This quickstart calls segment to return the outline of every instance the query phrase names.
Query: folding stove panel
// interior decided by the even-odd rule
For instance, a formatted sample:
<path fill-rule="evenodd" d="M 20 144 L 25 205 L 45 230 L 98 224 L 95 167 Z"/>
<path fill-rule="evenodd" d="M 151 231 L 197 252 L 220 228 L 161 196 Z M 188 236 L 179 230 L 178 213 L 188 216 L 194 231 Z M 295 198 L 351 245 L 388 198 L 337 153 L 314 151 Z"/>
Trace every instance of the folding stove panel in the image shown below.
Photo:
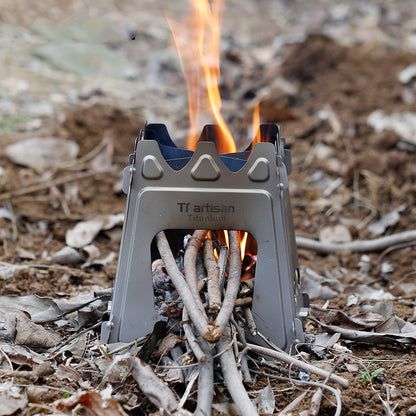
<path fill-rule="evenodd" d="M 123 189 L 128 195 L 117 273 L 109 321 L 102 324 L 101 342 L 128 342 L 150 332 L 156 320 L 160 319 L 154 303 L 151 269 L 151 241 L 160 230 L 178 229 L 241 230 L 249 232 L 255 239 L 258 247 L 252 310 L 258 330 L 282 349 L 287 350 L 291 344 L 303 340 L 303 332 L 300 318 L 307 313 L 307 298 L 299 292 L 299 272 L 288 186 L 288 173 L 291 167 L 289 151 L 284 149 L 284 139 L 280 138 L 278 128 L 273 125 L 261 125 L 262 140 L 266 135 L 267 141 L 259 143 L 243 152 L 228 154 L 218 154 L 215 144 L 217 126 L 205 126 L 195 152 L 176 148 L 171 140 L 164 125 L 152 124 L 147 126 L 135 146 L 135 152 L 130 158 L 131 165 L 124 170 Z"/>

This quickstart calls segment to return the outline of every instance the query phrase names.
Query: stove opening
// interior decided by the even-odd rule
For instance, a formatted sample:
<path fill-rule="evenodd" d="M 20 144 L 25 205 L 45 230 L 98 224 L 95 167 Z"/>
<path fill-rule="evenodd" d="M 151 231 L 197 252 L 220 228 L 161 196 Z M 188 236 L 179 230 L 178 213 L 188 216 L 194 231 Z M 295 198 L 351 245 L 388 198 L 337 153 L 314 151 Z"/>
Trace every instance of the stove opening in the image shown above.
<path fill-rule="evenodd" d="M 211 230 L 204 232 L 203 241 L 196 253 L 195 262 L 196 277 L 200 299 L 207 311 L 209 317 L 214 320 L 218 310 L 227 285 L 227 279 L 229 271 L 229 238 L 227 230 Z M 151 268 L 155 309 L 156 308 L 161 319 L 180 319 L 182 315 L 182 302 L 170 278 L 159 253 L 155 237 L 152 242 L 151 249 Z M 250 307 L 253 295 L 257 255 L 257 243 L 253 236 L 245 231 L 238 231 L 240 246 L 241 270 L 240 287 L 236 302 L 236 307 L 241 309 L 243 315 L 246 307 Z M 194 230 L 169 229 L 164 231 L 178 269 L 187 280 L 185 268 L 185 253 Z M 219 304 L 213 305 L 217 300 L 210 299 L 211 285 L 218 285 L 220 296 Z"/>

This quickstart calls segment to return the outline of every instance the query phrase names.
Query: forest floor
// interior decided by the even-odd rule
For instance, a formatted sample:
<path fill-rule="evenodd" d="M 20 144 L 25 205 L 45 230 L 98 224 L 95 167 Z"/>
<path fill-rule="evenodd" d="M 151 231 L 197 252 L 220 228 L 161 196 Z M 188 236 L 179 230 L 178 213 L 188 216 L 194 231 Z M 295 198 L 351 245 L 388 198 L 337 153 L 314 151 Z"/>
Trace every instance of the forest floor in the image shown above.
<path fill-rule="evenodd" d="M 82 2 L 49 0 L 35 6 L 28 1 L 6 1 L 0 7 L 0 262 L 0 323 L 11 306 L 8 301 L 32 294 L 63 300 L 102 291 L 114 285 L 122 223 L 115 218 L 112 229 L 98 228 L 89 254 L 79 248 L 63 261 L 55 254 L 67 245 L 66 233 L 80 222 L 124 213 L 126 198 L 120 188 L 121 173 L 144 121 L 165 123 L 179 145 L 183 144 L 187 127 L 186 91 L 163 10 L 164 6 L 173 17 L 179 15 L 184 5 L 140 0 L 102 1 L 99 10 Z M 303 2 L 268 1 L 252 2 L 234 0 L 226 4 L 221 55 L 223 113 L 241 149 L 249 141 L 253 106 L 259 100 L 262 120 L 279 124 L 290 148 L 293 162 L 290 189 L 296 235 L 339 241 L 372 239 L 416 228 L 416 69 L 409 66 L 416 63 L 416 11 L 411 2 L 355 1 L 333 5 L 331 1 Z M 331 289 L 331 296 L 314 294 L 312 304 L 344 311 L 349 317 L 363 312 L 362 307 L 382 303 L 391 314 L 410 324 L 416 320 L 415 245 L 409 245 L 393 251 L 380 260 L 380 252 L 368 252 L 368 269 L 363 264 L 362 253 L 342 251 L 327 255 L 299 248 L 300 267 L 320 274 L 322 286 Z M 383 402 L 389 402 L 396 415 L 416 414 L 416 351 L 414 341 L 385 344 L 348 341 L 341 336 L 335 347 L 329 346 L 321 363 L 339 361 L 336 373 L 348 379 L 350 386 L 342 391 L 342 415 L 388 415 Z M 35 353 L 12 350 L 13 343 L 0 335 L 0 398 L 11 393 L 6 381 L 12 380 L 26 400 L 18 409 L 28 415 L 49 413 L 53 402 L 81 390 L 102 389 L 103 367 L 54 371 L 32 380 L 7 372 L 34 368 Z M 44 139 L 52 137 L 74 141 L 80 146 L 75 159 L 47 167 L 31 145 L 18 148 L 18 156 L 10 156 L 10 145 L 34 138 Z M 145 414 L 151 407 L 130 384 L 121 387 L 115 382 L 116 397 L 129 414 Z M 288 383 L 270 380 L 279 412 L 301 392 Z M 97 334 L 93 329 L 82 336 L 86 354 L 102 356 L 96 342 Z M 82 328 L 67 324 L 46 326 L 61 341 Z M 308 318 L 305 323 L 306 335 L 326 332 L 316 321 Z M 64 349 L 53 357 L 56 363 L 72 368 Z M 331 397 L 324 400 L 319 415 L 334 414 Z M 366 285 L 380 278 L 379 261 L 384 260 L 388 281 Z M 380 369 L 371 382 L 363 379 L 362 372 Z M 269 381 L 261 376 L 252 391 L 260 390 Z M 41 355 L 49 345 L 38 345 L 34 349 Z M 46 184 L 43 189 L 30 192 L 31 185 Z M 87 312 L 86 329 L 94 321 Z M 11 264 L 25 267 L 11 271 Z M 60 183 L 55 180 L 64 177 L 71 179 Z M 77 180 L 71 175 L 85 175 Z"/>

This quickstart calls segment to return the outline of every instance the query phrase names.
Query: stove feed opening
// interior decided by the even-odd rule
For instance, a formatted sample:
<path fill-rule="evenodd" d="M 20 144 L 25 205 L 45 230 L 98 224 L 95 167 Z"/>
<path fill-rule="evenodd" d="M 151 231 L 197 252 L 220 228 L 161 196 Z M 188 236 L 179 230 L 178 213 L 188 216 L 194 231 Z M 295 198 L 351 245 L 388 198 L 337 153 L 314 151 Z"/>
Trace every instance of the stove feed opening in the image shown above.
<path fill-rule="evenodd" d="M 196 276 L 201 300 L 203 304 L 207 306 L 208 312 L 214 321 L 217 310 L 211 307 L 208 292 L 208 286 L 212 283 L 218 285 L 222 297 L 226 288 L 229 269 L 229 243 L 228 230 L 212 230 L 207 232 L 205 239 L 195 258 Z M 171 319 L 180 318 L 182 314 L 182 302 L 170 278 L 158 251 L 155 237 L 152 242 L 151 249 L 151 267 L 154 301 L 155 307 L 161 319 Z M 241 272 L 240 287 L 235 305 L 243 315 L 248 307 L 252 305 L 257 257 L 257 242 L 249 232 L 239 231 L 241 266 Z M 170 229 L 164 231 L 178 268 L 181 273 L 185 274 L 184 262 L 185 252 L 193 232 L 192 230 Z M 212 277 L 212 267 L 218 268 L 218 284 Z"/>

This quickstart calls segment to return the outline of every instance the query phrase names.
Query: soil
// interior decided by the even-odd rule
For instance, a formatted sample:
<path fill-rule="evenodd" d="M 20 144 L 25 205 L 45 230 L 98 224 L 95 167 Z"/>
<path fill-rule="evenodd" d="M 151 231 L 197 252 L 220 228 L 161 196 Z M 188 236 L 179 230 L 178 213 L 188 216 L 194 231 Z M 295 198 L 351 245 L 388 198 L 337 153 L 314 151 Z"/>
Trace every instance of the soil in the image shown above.
<path fill-rule="evenodd" d="M 292 205 L 296 234 L 317 239 L 322 227 L 345 224 L 354 239 L 374 238 L 366 225 L 402 205 L 399 222 L 387 229 L 385 235 L 412 229 L 416 221 L 416 146 L 407 144 L 392 130 L 377 133 L 367 123 L 368 114 L 380 108 L 387 114 L 397 111 L 416 111 L 416 104 L 403 101 L 403 86 L 398 79 L 398 73 L 415 61 L 415 53 L 378 43 L 369 42 L 347 47 L 322 34 L 311 34 L 302 42 L 284 46 L 279 55 L 264 64 L 247 70 L 243 92 L 237 98 L 232 91 L 228 94 L 239 108 L 247 108 L 249 94 L 267 86 L 267 82 L 259 81 L 259 75 L 265 70 L 268 79 L 282 76 L 296 86 L 296 93 L 289 96 L 271 92 L 261 105 L 262 120 L 278 123 L 290 147 L 293 160 L 293 171 L 290 177 Z M 80 144 L 80 157 L 89 153 L 105 136 L 114 144 L 114 173 L 81 180 L 59 187 L 59 197 L 51 188 L 11 199 L 11 203 L 16 219 L 17 235 L 12 239 L 13 229 L 9 219 L 0 219 L 2 238 L 0 261 L 17 264 L 30 262 L 19 256 L 19 249 L 29 250 L 37 259 L 31 263 L 47 263 L 44 253 L 54 253 L 65 245 L 65 232 L 79 221 L 100 214 L 112 214 L 125 211 L 126 196 L 114 191 L 140 128 L 144 126 L 145 114 L 139 109 L 95 97 L 96 104 L 85 103 L 66 107 L 64 119 L 49 119 L 39 134 L 70 138 Z M 342 415 L 385 415 L 382 399 L 396 406 L 394 414 L 404 416 L 416 402 L 416 349 L 414 345 L 395 344 L 386 346 L 341 342 L 349 351 L 344 354 L 330 350 L 320 364 L 328 360 L 339 360 L 336 373 L 348 379 L 351 387 L 342 391 Z M 23 295 L 35 293 L 42 296 L 66 298 L 76 294 L 111 287 L 114 282 L 117 259 L 104 267 L 82 269 L 76 266 L 65 269 L 33 269 L 11 280 L 4 280 L 0 288 L 0 295 Z M 300 266 L 308 266 L 322 274 L 342 271 L 341 282 L 344 288 L 376 280 L 380 277 L 377 265 L 380 253 L 369 253 L 372 269 L 366 278 L 356 274 L 361 254 L 349 252 L 325 255 L 299 249 Z M 392 252 L 387 258 L 394 268 L 387 283 L 375 283 L 373 287 L 388 290 L 408 275 L 407 282 L 413 282 L 416 265 L 414 246 Z M 7 159 L 2 146 L 0 150 L 0 165 L 5 168 L 0 180 L 1 193 L 23 188 L 44 179 L 30 170 L 14 164 Z M 112 252 L 118 253 L 121 228 L 108 232 L 101 232 L 94 242 L 103 257 Z M 292 400 L 299 392 L 286 383 L 271 380 L 279 411 Z M 405 320 L 414 320 L 415 296 L 402 298 L 395 297 L 394 313 Z M 328 181 L 342 177 L 343 184 L 328 197 L 322 196 L 323 187 L 311 179 L 318 173 Z M 251 113 L 244 111 L 228 116 L 232 130 L 237 131 L 251 123 Z M 372 368 L 383 367 L 382 378 L 371 383 L 362 379 L 359 375 L 374 359 Z M 346 307 L 346 294 L 342 293 L 330 301 L 329 306 L 353 313 L 358 310 L 358 306 Z M 68 202 L 69 214 L 63 210 L 61 198 L 71 184 L 79 188 L 76 200 Z M 340 123 L 341 129 L 336 137 L 328 117 L 318 117 L 319 112 L 329 108 Z M 0 138 L 3 145 L 28 137 L 28 133 L 10 132 Z M 334 413 L 333 397 L 327 396 L 321 405 L 320 416 Z M 63 396 L 61 392 L 52 390 L 41 398 L 45 405 Z M 304 326 L 307 333 L 320 333 L 319 325 L 308 319 Z M 42 382 L 58 388 L 69 388 L 68 384 L 53 378 Z M 267 377 L 260 377 L 252 390 L 257 391 L 267 383 Z M 237 56 L 228 54 L 225 58 L 225 69 L 235 62 Z M 59 169 L 52 174 L 56 177 L 74 173 L 66 169 Z M 349 371 L 345 363 L 358 365 L 359 371 Z M 328 149 L 328 156 L 321 156 L 318 149 Z M 129 414 L 143 414 L 143 410 L 136 409 Z M 28 383 L 23 379 L 14 379 L 17 384 Z M 91 380 L 92 387 L 97 386 L 100 380 Z M 296 409 L 309 408 L 307 402 Z"/>

